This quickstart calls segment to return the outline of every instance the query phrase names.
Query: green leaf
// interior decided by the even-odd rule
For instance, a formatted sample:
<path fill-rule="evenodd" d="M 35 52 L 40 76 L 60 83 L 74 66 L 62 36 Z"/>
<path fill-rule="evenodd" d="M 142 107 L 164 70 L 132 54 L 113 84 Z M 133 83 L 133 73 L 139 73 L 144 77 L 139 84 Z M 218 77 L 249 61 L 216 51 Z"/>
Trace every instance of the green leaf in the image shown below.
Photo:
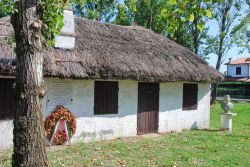
<path fill-rule="evenodd" d="M 194 18 L 194 14 L 192 13 L 191 13 L 188 18 L 188 22 L 189 21 L 193 22 L 195 17 Z"/>
<path fill-rule="evenodd" d="M 190 0 L 182 0 L 183 5 L 185 6 L 189 1 Z"/>
<path fill-rule="evenodd" d="M 176 5 L 177 3 L 177 1 L 175 0 L 171 0 L 168 2 L 172 5 Z"/>
<path fill-rule="evenodd" d="M 198 28 L 200 32 L 202 32 L 205 26 L 205 22 L 203 21 L 197 24 L 197 28 Z"/>
<path fill-rule="evenodd" d="M 173 27 L 169 27 L 167 30 L 170 36 L 173 37 L 174 35 L 175 30 L 174 29 Z"/>
<path fill-rule="evenodd" d="M 206 16 L 211 18 L 212 16 L 212 12 L 211 11 L 206 9 L 207 10 L 204 10 Z"/>

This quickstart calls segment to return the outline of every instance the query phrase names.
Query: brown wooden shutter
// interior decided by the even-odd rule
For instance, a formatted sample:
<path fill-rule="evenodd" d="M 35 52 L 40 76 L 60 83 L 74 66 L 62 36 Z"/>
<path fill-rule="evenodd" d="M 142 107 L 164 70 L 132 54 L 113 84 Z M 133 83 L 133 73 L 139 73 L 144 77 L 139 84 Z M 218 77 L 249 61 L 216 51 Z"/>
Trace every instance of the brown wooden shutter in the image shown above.
<path fill-rule="evenodd" d="M 14 118 L 15 102 L 15 89 L 13 88 L 14 80 L 15 79 L 0 79 L 0 120 L 7 119 L 12 119 Z"/>
<path fill-rule="evenodd" d="M 94 103 L 94 113 L 95 115 L 110 114 L 117 114 L 118 112 L 118 82 L 108 81 L 96 81 L 95 84 Z"/>
<path fill-rule="evenodd" d="M 198 88 L 198 84 L 183 84 L 183 110 L 196 110 L 197 108 Z"/>

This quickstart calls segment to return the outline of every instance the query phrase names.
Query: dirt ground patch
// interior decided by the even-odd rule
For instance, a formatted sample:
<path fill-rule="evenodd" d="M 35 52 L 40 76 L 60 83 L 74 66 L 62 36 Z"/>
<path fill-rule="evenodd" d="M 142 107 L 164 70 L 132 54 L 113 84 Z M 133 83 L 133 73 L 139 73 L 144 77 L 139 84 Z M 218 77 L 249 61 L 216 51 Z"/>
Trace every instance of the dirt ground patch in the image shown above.
<path fill-rule="evenodd" d="M 0 149 L 0 157 L 3 156 L 6 152 L 6 150 Z"/>
<path fill-rule="evenodd" d="M 164 134 L 156 133 L 148 133 L 150 134 L 141 135 L 142 138 L 151 139 L 160 139 L 164 137 Z"/>
<path fill-rule="evenodd" d="M 68 145 L 53 145 L 55 146 L 47 147 L 46 146 L 46 150 L 49 152 L 52 152 L 64 150 L 68 147 L 70 146 Z"/>

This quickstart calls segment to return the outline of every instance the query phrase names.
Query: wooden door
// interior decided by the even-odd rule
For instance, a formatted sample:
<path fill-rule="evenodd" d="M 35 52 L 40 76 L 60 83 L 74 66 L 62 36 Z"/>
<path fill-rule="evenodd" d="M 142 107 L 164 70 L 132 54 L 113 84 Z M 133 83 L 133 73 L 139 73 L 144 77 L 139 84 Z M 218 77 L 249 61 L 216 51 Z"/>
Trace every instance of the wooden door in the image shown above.
<path fill-rule="evenodd" d="M 138 109 L 137 128 L 137 132 L 138 134 L 157 133 L 158 131 L 159 108 L 159 83 L 138 83 Z"/>
<path fill-rule="evenodd" d="M 14 118 L 15 102 L 15 89 L 13 88 L 14 80 L 15 79 L 0 79 L 0 120 L 7 119 L 12 119 Z"/>

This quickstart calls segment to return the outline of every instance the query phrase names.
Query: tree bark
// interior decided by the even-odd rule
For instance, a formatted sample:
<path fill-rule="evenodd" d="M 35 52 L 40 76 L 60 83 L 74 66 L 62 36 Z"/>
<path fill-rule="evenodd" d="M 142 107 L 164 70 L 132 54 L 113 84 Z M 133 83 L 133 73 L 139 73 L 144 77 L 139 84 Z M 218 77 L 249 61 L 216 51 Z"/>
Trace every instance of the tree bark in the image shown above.
<path fill-rule="evenodd" d="M 211 100 L 210 104 L 212 105 L 216 103 L 217 92 L 218 84 L 217 83 L 213 83 L 212 86 L 211 96 Z"/>
<path fill-rule="evenodd" d="M 194 51 L 197 55 L 198 54 L 200 45 L 199 42 L 200 32 L 198 28 L 196 27 L 198 27 L 198 23 L 200 20 L 201 19 L 199 15 L 195 15 L 194 22 L 193 20 L 192 27 L 193 28 L 192 31 L 193 39 Z M 198 4 L 198 9 L 200 10 L 202 8 L 201 3 L 200 1 Z"/>
<path fill-rule="evenodd" d="M 147 23 L 146 27 L 151 30 L 152 30 L 153 14 L 153 5 L 152 0 L 150 2 L 150 4 L 149 9 L 150 7 L 150 12 L 147 19 Z"/>
<path fill-rule="evenodd" d="M 17 58 L 16 77 L 16 106 L 14 124 L 14 132 L 13 130 L 14 138 L 13 140 L 14 144 L 14 152 L 12 158 L 12 167 L 41 167 L 48 166 L 47 155 L 46 155 L 44 135 L 42 104 L 42 98 L 45 94 L 45 90 L 43 86 L 43 61 L 41 39 L 41 30 L 42 22 L 40 21 L 41 17 L 41 9 L 39 8 L 40 0 L 20 0 L 18 4 L 19 13 L 12 16 L 11 21 L 14 28 L 16 41 L 16 54 Z"/>
<path fill-rule="evenodd" d="M 197 55 L 198 54 L 199 48 L 199 39 L 200 33 L 197 27 L 199 18 L 198 17 L 200 16 L 195 16 L 195 18 L 193 22 L 193 26 L 192 24 L 193 28 L 193 33 L 192 31 L 193 35 L 193 39 L 194 51 Z"/>

